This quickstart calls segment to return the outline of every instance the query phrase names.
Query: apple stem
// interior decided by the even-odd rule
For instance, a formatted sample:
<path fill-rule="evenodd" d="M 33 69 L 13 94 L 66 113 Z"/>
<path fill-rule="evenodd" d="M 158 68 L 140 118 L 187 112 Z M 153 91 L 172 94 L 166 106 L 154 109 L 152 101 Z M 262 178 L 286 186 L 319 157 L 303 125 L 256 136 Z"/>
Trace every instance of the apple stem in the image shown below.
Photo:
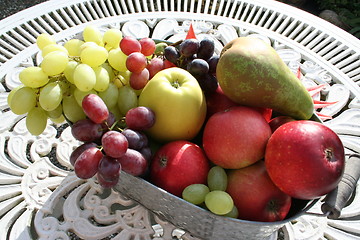
<path fill-rule="evenodd" d="M 167 158 L 164 156 L 159 158 L 161 159 L 159 160 L 160 162 L 160 166 L 165 167 L 167 164 Z"/>
<path fill-rule="evenodd" d="M 178 89 L 180 86 L 180 84 L 177 80 L 173 82 L 172 85 L 174 88 Z"/>
<path fill-rule="evenodd" d="M 335 161 L 333 153 L 334 152 L 330 149 L 325 149 L 325 156 L 328 161 L 331 162 Z"/>

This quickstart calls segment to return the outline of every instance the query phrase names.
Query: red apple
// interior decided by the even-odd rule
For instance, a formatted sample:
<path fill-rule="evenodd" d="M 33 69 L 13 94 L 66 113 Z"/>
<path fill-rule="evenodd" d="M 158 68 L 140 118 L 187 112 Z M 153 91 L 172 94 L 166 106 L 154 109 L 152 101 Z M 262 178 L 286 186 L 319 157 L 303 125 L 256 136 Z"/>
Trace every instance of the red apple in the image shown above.
<path fill-rule="evenodd" d="M 284 193 L 278 188 L 274 184 L 269 177 L 266 171 L 264 161 L 260 161 L 252 165 L 244 168 L 228 171 L 228 182 L 227 191 L 233 199 L 234 203 L 238 210 L 240 219 L 246 220 L 266 222 L 270 222 L 283 220 L 289 212 L 291 205 L 291 197 Z"/>
<path fill-rule="evenodd" d="M 215 92 L 214 92 L 206 97 L 207 107 L 207 116 L 209 117 L 215 113 L 226 110 L 227 109 L 233 106 L 237 106 L 238 104 L 229 99 L 223 92 L 220 86 L 218 86 L 218 87 Z"/>
<path fill-rule="evenodd" d="M 273 133 L 278 127 L 279 127 L 284 124 L 291 121 L 295 121 L 295 119 L 289 116 L 279 116 L 272 118 L 269 122 L 270 127 Z"/>
<path fill-rule="evenodd" d="M 326 194 L 335 188 L 338 184 L 344 172 L 345 161 L 343 144 L 337 134 L 328 127 L 318 122 L 307 120 L 300 120 L 286 123 L 279 127 L 272 135 L 268 142 L 265 157 L 265 161 L 268 173 L 273 182 L 283 191 L 294 198 L 303 199 L 314 199 Z"/>
<path fill-rule="evenodd" d="M 205 184 L 207 180 L 207 175 L 210 168 L 209 162 L 203 150 L 197 145 L 188 141 L 180 140 L 176 140 L 168 143 L 159 148 L 152 160 L 150 168 L 150 181 L 157 186 L 175 195 L 180 197 L 184 189 L 189 185 L 199 183 Z"/>
<path fill-rule="evenodd" d="M 256 110 L 252 108 L 243 106 L 235 106 L 221 112 L 216 113 L 209 118 L 205 126 L 203 134 L 203 147 L 208 158 L 215 164 L 227 169 L 235 169 L 245 167 L 250 165 L 264 157 L 266 144 L 271 134 L 271 130 L 269 125 L 262 115 Z"/>

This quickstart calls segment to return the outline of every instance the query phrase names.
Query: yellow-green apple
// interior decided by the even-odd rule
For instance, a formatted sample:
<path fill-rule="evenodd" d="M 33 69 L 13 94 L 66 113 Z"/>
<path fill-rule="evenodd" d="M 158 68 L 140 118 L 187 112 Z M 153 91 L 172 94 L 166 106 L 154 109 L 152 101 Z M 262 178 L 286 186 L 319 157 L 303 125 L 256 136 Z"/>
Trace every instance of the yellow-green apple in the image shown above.
<path fill-rule="evenodd" d="M 235 169 L 248 166 L 263 158 L 265 153 L 266 144 L 271 134 L 271 130 L 269 125 L 262 115 L 256 110 L 250 107 L 240 106 L 235 106 L 223 111 L 213 114 L 208 120 L 205 126 L 203 134 L 203 147 L 207 156 L 213 163 L 226 169 Z"/>
<path fill-rule="evenodd" d="M 208 159 L 202 149 L 197 145 L 191 142 L 183 140 L 179 140 L 175 141 L 169 142 L 159 148 L 152 159 L 150 167 L 150 181 L 157 186 L 177 196 L 181 196 L 184 189 L 191 184 L 205 184 L 207 180 L 207 176 L 210 166 Z"/>
<path fill-rule="evenodd" d="M 156 119 L 155 124 L 148 130 L 148 134 L 153 138 L 159 141 L 164 142 L 179 140 L 189 140 L 195 137 L 202 127 L 206 114 L 206 101 L 203 93 L 196 79 L 190 73 L 183 69 L 176 67 L 160 70 L 147 84 L 143 89 L 139 97 L 139 105 L 148 107 L 154 111 Z"/>
<path fill-rule="evenodd" d="M 228 171 L 228 182 L 227 191 L 233 199 L 234 203 L 238 210 L 239 214 L 238 218 L 245 220 L 268 222 L 279 221 L 284 219 L 290 210 L 292 200 L 290 196 L 286 194 L 276 187 L 269 177 L 265 167 L 264 161 L 258 161 L 258 162 L 250 166 L 243 168 Z"/>
<path fill-rule="evenodd" d="M 282 191 L 295 198 L 307 200 L 317 198 L 333 190 L 339 182 L 343 174 L 345 162 L 344 158 L 344 148 L 340 139 L 336 133 L 328 127 L 318 122 L 307 120 L 300 120 L 286 123 L 280 126 L 272 135 L 268 142 L 265 155 L 265 161 L 267 170 L 271 179 Z"/>

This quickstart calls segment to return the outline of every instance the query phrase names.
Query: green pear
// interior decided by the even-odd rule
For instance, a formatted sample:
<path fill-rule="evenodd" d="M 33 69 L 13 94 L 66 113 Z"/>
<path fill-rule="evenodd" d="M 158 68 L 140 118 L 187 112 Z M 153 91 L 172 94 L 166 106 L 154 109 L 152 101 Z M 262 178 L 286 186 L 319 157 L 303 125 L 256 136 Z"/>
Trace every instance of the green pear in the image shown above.
<path fill-rule="evenodd" d="M 249 106 L 270 108 L 279 113 L 298 119 L 308 119 L 313 115 L 314 109 L 313 100 L 306 89 L 301 82 L 280 57 L 272 47 L 261 39 L 249 37 L 239 37 L 226 44 L 221 52 L 216 71 L 218 82 L 225 95 L 235 102 L 240 104 Z"/>

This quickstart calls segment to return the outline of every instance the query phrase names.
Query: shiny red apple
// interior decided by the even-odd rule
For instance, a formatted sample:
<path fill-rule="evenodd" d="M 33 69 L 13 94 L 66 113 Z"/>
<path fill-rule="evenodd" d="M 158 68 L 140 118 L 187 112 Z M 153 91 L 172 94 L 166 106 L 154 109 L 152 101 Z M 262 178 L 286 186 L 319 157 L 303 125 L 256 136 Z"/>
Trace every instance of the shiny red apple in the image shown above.
<path fill-rule="evenodd" d="M 207 180 L 207 175 L 210 168 L 209 162 L 203 150 L 197 145 L 191 142 L 182 140 L 176 140 L 178 141 L 173 141 L 161 146 L 155 154 L 151 162 L 150 171 L 150 181 L 157 186 L 177 196 L 181 196 L 183 189 L 192 184 L 199 183 L 205 184 Z"/>
<path fill-rule="evenodd" d="M 279 116 L 272 118 L 269 122 L 270 127 L 273 133 L 278 127 L 279 127 L 284 124 L 291 121 L 295 121 L 295 119 L 289 116 Z"/>
<path fill-rule="evenodd" d="M 206 97 L 207 109 L 207 115 L 208 117 L 218 112 L 223 111 L 233 106 L 237 106 L 238 104 L 234 102 L 224 94 L 220 86 L 218 86 L 218 87 L 215 92 L 214 92 L 210 94 Z"/>
<path fill-rule="evenodd" d="M 233 198 L 234 204 L 237 208 L 239 213 L 239 219 L 266 222 L 270 222 L 283 220 L 287 215 L 290 209 L 292 200 L 291 197 L 286 194 L 276 187 L 267 174 L 264 161 L 260 161 L 252 165 L 244 168 L 228 171 L 228 182 L 227 191 L 231 196 Z"/>
<path fill-rule="evenodd" d="M 203 134 L 203 147 L 206 154 L 213 163 L 227 169 L 236 169 L 248 166 L 263 158 L 265 153 L 265 148 L 268 140 L 271 134 L 271 130 L 269 125 L 262 115 L 256 110 L 250 107 L 240 106 L 235 106 L 223 111 L 216 113 L 209 118 L 205 126 Z"/>
<path fill-rule="evenodd" d="M 336 133 L 328 127 L 318 122 L 307 120 L 300 120 L 286 123 L 279 127 L 272 135 L 268 142 L 265 155 L 266 168 L 271 179 L 282 191 L 295 198 L 308 200 L 320 197 L 335 189 L 343 174 L 345 165 L 344 148 L 340 139 Z"/>

